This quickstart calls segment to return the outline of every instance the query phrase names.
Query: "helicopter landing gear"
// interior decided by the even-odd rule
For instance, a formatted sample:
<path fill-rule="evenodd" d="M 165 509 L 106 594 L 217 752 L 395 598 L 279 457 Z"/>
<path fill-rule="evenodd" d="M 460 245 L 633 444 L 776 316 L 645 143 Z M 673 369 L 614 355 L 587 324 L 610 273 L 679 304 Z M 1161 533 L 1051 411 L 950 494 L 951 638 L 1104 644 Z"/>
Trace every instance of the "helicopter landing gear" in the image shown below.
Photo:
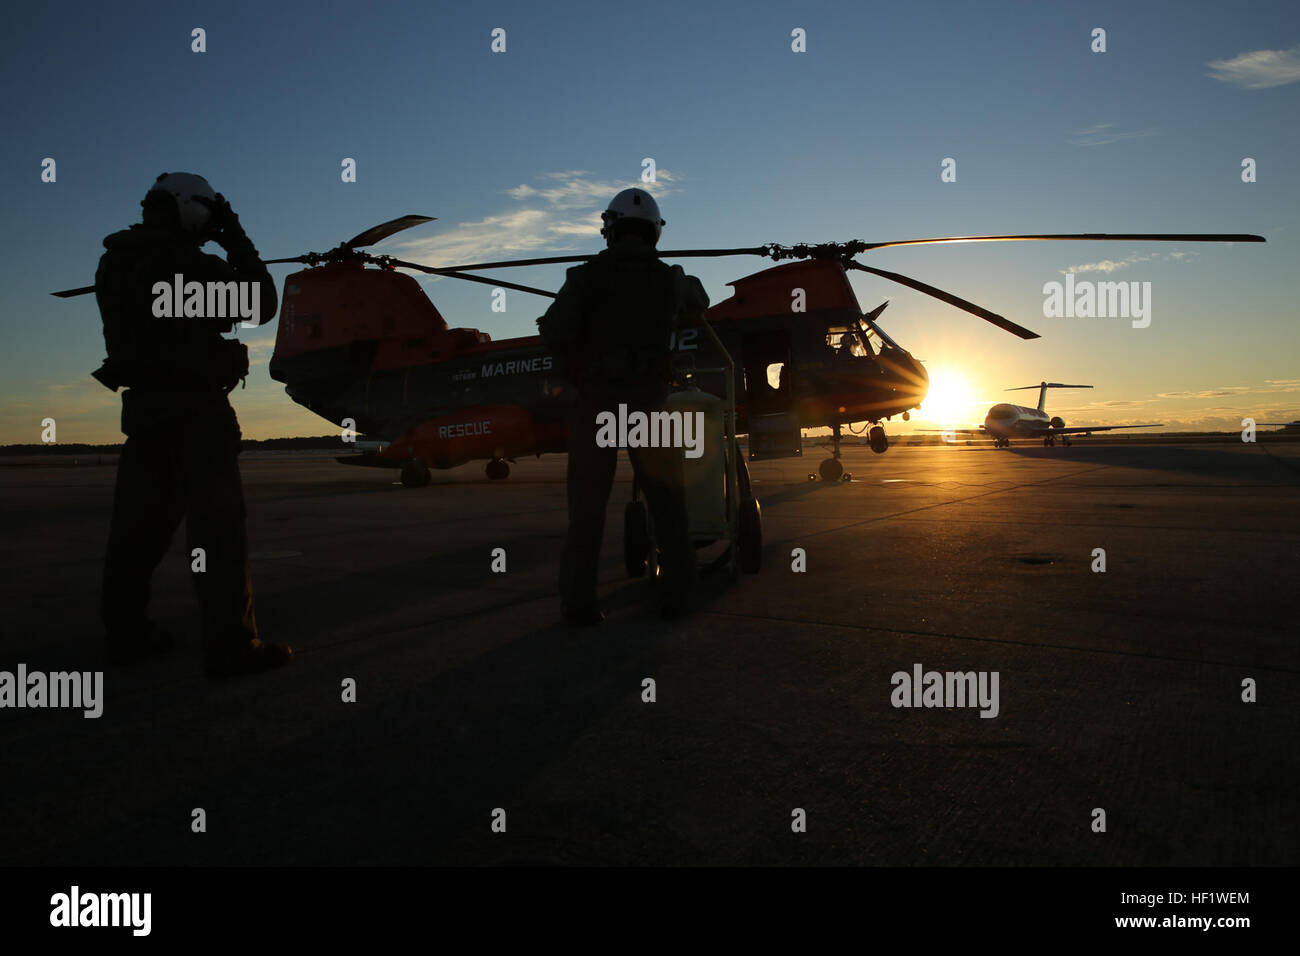
<path fill-rule="evenodd" d="M 870 446 L 873 452 L 878 454 L 882 454 L 888 449 L 888 437 L 882 426 L 876 425 L 871 428 L 868 435 Z"/>
<path fill-rule="evenodd" d="M 1051 447 L 1055 445 L 1055 436 L 1049 436 L 1044 437 L 1043 441 L 1045 447 Z"/>
<path fill-rule="evenodd" d="M 505 460 L 499 458 L 488 461 L 485 467 L 485 474 L 489 480 L 503 480 L 509 476 L 510 468 Z"/>
<path fill-rule="evenodd" d="M 843 467 L 840 461 L 835 458 L 828 458 L 821 462 L 819 469 L 819 474 L 822 480 L 826 482 L 834 482 L 839 481 L 843 472 Z"/>
<path fill-rule="evenodd" d="M 407 488 L 424 487 L 430 483 L 430 473 L 428 467 L 423 461 L 416 459 L 410 459 L 402 466 L 400 478 L 402 485 Z"/>
<path fill-rule="evenodd" d="M 1071 438 L 1067 435 L 1063 435 L 1060 440 L 1062 445 L 1067 447 L 1071 445 Z"/>
<path fill-rule="evenodd" d="M 839 481 L 843 473 L 843 467 L 840 461 L 841 424 L 836 422 L 832 424 L 832 457 L 821 462 L 818 472 L 824 482 L 834 482 Z"/>

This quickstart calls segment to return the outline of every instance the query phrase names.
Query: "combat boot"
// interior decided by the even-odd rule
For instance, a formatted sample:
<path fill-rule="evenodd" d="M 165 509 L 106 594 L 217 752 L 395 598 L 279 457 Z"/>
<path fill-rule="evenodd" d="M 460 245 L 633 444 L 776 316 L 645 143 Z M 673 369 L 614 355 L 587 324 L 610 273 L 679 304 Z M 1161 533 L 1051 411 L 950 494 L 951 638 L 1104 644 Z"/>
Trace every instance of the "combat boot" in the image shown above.
<path fill-rule="evenodd" d="M 175 643 L 173 636 L 149 621 L 143 631 L 108 633 L 107 640 L 110 660 L 113 665 L 128 665 L 150 657 L 163 655 L 171 651 Z"/>
<path fill-rule="evenodd" d="M 293 658 L 293 652 L 290 646 L 264 642 L 254 638 L 245 649 L 233 654 L 224 654 L 213 656 L 208 660 L 205 670 L 205 676 L 210 679 L 223 679 L 246 675 L 280 667 L 289 664 Z"/>
<path fill-rule="evenodd" d="M 563 620 L 569 624 L 577 626 L 587 626 L 601 623 L 605 618 L 604 613 L 597 604 L 588 605 L 571 608 L 563 604 L 561 610 Z"/>

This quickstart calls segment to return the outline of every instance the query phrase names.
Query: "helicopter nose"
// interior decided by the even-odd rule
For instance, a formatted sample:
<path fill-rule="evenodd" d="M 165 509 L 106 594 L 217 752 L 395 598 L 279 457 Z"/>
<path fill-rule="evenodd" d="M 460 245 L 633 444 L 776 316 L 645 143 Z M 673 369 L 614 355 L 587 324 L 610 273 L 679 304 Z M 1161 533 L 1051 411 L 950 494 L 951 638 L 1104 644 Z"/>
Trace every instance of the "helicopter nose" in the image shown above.
<path fill-rule="evenodd" d="M 923 392 L 928 389 L 929 380 L 928 373 L 924 366 L 909 353 L 907 357 L 910 363 L 919 385 Z"/>
<path fill-rule="evenodd" d="M 899 383 L 898 387 L 899 391 L 914 397 L 918 403 L 924 399 L 928 392 L 929 380 L 928 373 L 923 365 L 909 353 L 903 352 L 894 357 L 895 372 Z"/>

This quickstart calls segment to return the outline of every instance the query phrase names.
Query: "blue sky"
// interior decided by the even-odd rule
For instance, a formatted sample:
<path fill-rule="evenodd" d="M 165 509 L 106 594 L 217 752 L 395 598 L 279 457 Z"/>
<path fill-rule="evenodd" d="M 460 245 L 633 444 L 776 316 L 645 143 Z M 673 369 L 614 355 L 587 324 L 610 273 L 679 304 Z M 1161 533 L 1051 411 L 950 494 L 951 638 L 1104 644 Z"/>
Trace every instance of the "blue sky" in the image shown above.
<path fill-rule="evenodd" d="M 1164 421 L 1180 427 L 1235 427 L 1243 416 L 1300 418 L 1300 331 L 1293 287 L 1300 248 L 1300 7 L 1293 3 L 907 3 L 750 3 L 706 4 L 76 4 L 11 12 L 4 39 L 3 231 L 0 235 L 0 443 L 39 441 L 41 418 L 55 417 L 61 441 L 117 441 L 119 399 L 87 377 L 104 355 L 94 299 L 54 300 L 49 291 L 90 283 L 105 235 L 138 220 L 140 196 L 162 170 L 198 171 L 229 197 L 264 257 L 326 249 L 372 224 L 411 212 L 439 217 L 374 249 L 432 263 L 600 249 L 598 211 L 611 193 L 638 180 L 643 156 L 656 159 L 667 246 L 691 247 L 1029 231 L 1227 231 L 1265 234 L 1268 245 L 1089 243 L 994 244 L 880 250 L 866 261 L 949 289 L 1042 333 L 1025 343 L 940 303 L 868 275 L 852 279 L 864 309 L 891 298 L 883 325 L 947 384 L 949 413 L 976 422 L 1005 387 L 1046 380 L 1092 382 L 1094 391 L 1057 393 L 1050 407 L 1080 424 Z M 1042 286 L 1070 269 L 1081 279 L 1152 282 L 1152 326 L 1134 330 L 1125 319 L 1044 318 Z M 333 427 L 293 404 L 265 371 L 275 327 L 242 332 L 256 359 L 247 389 L 234 395 L 246 437 L 326 433 Z M 451 324 L 483 328 L 499 338 L 532 333 L 545 301 L 512 292 L 506 314 L 492 313 L 489 287 L 429 278 L 422 283 Z M 726 259 L 692 264 L 714 300 L 763 260 Z M 515 281 L 558 288 L 562 269 L 513 271 Z M 342 158 L 357 159 L 358 182 L 340 182 Z M 1257 160 L 1258 182 L 1240 181 L 1242 157 Z M 207 53 L 190 52 L 192 28 L 206 29 Z M 57 183 L 39 181 L 44 157 L 57 160 Z M 957 182 L 940 182 L 940 162 L 957 159 Z M 506 53 L 489 51 L 494 27 L 506 29 Z M 1093 28 L 1106 29 L 1107 52 L 1090 52 Z M 793 28 L 807 31 L 807 53 L 791 52 Z"/>

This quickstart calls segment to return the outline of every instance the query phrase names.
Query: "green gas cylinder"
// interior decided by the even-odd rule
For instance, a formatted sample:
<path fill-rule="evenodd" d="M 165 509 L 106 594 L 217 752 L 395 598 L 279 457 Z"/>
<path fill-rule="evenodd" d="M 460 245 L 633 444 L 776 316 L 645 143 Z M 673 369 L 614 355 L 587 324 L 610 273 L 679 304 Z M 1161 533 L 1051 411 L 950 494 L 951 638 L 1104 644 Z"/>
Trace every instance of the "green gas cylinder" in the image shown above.
<path fill-rule="evenodd" d="M 682 414 L 683 433 L 691 436 L 694 445 L 683 449 L 683 473 L 689 533 L 692 539 L 716 540 L 728 535 L 726 504 L 726 459 L 724 418 L 727 406 L 724 400 L 696 387 L 689 387 L 669 395 L 666 405 L 667 412 Z"/>

